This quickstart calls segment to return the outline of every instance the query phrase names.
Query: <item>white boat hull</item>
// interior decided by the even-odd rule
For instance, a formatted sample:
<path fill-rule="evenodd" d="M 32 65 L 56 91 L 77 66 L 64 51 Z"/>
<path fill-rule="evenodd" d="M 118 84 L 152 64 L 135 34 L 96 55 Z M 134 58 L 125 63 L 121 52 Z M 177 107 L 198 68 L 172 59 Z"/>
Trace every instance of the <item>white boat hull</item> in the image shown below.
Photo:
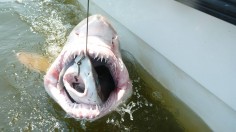
<path fill-rule="evenodd" d="M 172 0 L 156 0 L 136 1 L 132 0 L 128 1 L 124 0 L 92 0 L 91 13 L 98 13 L 109 16 L 116 20 L 112 22 L 117 28 L 121 41 L 122 48 L 130 52 L 145 69 L 158 81 L 166 88 L 192 109 L 213 131 L 236 131 L 236 70 L 236 26 L 212 16 Z M 118 22 L 127 28 L 127 32 L 120 28 Z M 87 0 L 79 1 L 86 6 Z M 135 36 L 125 34 L 129 31 Z M 99 7 L 103 10 L 98 10 Z"/>

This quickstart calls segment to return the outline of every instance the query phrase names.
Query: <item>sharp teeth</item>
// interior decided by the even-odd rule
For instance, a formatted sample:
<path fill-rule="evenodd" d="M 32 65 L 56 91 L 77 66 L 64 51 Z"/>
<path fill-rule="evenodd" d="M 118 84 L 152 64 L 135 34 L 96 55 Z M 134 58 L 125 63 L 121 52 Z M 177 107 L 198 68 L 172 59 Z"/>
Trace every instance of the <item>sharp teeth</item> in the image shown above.
<path fill-rule="evenodd" d="M 101 63 L 103 59 L 103 56 L 101 56 Z"/>
<path fill-rule="evenodd" d="M 108 63 L 108 58 L 105 59 L 104 57 L 105 61 L 105 63 Z"/>
<path fill-rule="evenodd" d="M 98 105 L 96 105 L 96 110 L 98 110 Z"/>
<path fill-rule="evenodd" d="M 77 55 L 80 55 L 81 52 L 79 51 L 78 50 Z"/>
<path fill-rule="evenodd" d="M 106 63 L 108 62 L 108 60 L 109 56 L 105 56 L 104 58 Z"/>
<path fill-rule="evenodd" d="M 92 119 L 94 117 L 93 113 L 92 116 L 91 114 L 89 118 Z"/>
<path fill-rule="evenodd" d="M 95 57 L 96 58 L 97 58 L 99 54 L 98 51 Z"/>

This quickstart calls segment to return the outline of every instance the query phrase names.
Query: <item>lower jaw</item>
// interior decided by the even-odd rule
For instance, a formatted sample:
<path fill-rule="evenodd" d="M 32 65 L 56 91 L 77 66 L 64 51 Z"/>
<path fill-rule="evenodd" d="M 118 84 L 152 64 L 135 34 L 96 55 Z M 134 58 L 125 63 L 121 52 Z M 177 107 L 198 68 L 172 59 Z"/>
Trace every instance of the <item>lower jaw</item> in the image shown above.
<path fill-rule="evenodd" d="M 90 109 L 82 108 L 76 110 L 76 107 L 74 107 L 75 109 L 73 110 L 77 111 L 77 114 L 76 115 L 72 114 L 73 117 L 77 119 L 81 119 L 92 120 L 90 121 L 98 119 L 113 111 L 118 105 L 116 101 L 114 100 L 117 98 L 117 94 L 114 90 L 110 95 L 110 96 L 105 103 L 104 103 L 101 105 L 96 106 L 98 107 L 97 111 L 93 110 L 90 111 Z M 79 105 L 78 103 L 77 105 Z M 84 105 L 86 105 L 85 103 Z M 73 111 L 72 113 L 74 113 Z M 91 112 L 88 112 L 89 111 Z"/>

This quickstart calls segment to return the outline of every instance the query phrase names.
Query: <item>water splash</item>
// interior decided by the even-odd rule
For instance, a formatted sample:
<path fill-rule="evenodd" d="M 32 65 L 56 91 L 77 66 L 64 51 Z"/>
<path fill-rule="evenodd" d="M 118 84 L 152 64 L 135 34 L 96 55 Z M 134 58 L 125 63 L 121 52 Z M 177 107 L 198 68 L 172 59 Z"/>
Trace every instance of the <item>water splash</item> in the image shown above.
<path fill-rule="evenodd" d="M 133 95 L 130 101 L 126 103 L 121 105 L 121 106 L 117 108 L 116 112 L 121 116 L 119 117 L 113 116 L 112 118 L 108 118 L 106 121 L 107 124 L 111 124 L 118 127 L 124 131 L 128 131 L 132 130 L 132 126 L 127 126 L 126 123 L 131 121 L 131 122 L 135 120 L 136 116 L 134 116 L 135 113 L 139 111 L 141 111 L 145 108 L 153 107 L 153 104 L 148 101 L 140 92 L 141 88 L 144 88 L 140 85 L 141 81 L 141 80 L 139 76 L 135 75 L 136 78 L 134 79 L 132 79 L 134 87 L 133 88 Z M 127 114 L 129 118 L 126 117 Z"/>
<path fill-rule="evenodd" d="M 134 112 L 139 109 L 134 107 L 137 105 L 135 104 L 137 103 L 135 103 L 132 101 L 127 104 L 123 104 L 120 108 L 119 107 L 117 111 L 121 116 L 121 121 L 124 121 L 124 117 L 125 113 L 129 114 L 130 118 L 130 120 L 133 120 L 133 114 L 132 116 L 133 112 Z"/>
<path fill-rule="evenodd" d="M 33 33 L 39 33 L 45 36 L 45 40 L 44 49 L 47 55 L 53 58 L 55 58 L 59 53 L 64 45 L 66 41 L 66 37 L 68 34 L 69 30 L 70 30 L 75 26 L 72 24 L 76 24 L 84 18 L 84 12 L 78 7 L 79 5 L 66 4 L 55 0 L 43 0 L 39 1 L 33 0 L 25 0 L 21 2 L 21 3 L 24 8 L 17 9 L 16 10 L 18 11 L 19 15 L 22 20 L 27 22 L 31 26 L 30 29 Z M 73 12 L 73 15 L 69 15 L 67 14 L 72 14 Z M 73 22 L 76 21 L 78 22 Z"/>

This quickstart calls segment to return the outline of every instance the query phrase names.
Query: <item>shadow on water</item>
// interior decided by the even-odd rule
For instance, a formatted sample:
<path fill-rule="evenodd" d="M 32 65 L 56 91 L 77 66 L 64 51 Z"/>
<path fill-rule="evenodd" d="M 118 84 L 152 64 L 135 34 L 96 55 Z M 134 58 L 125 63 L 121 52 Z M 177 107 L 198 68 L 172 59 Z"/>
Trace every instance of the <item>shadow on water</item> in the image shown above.
<path fill-rule="evenodd" d="M 43 82 L 43 77 L 44 73 L 37 73 L 26 68 L 17 61 L 15 57 L 15 52 L 22 51 L 28 51 L 50 56 L 53 60 L 61 49 L 66 40 L 66 37 L 70 31 L 78 22 L 84 18 L 84 14 L 77 0 L 17 0 L 18 2 L 9 1 L 0 3 L 0 17 L 6 19 L 0 19 L 0 29 L 5 32 L 0 32 L 0 63 L 2 67 L 0 70 L 0 91 L 1 89 L 0 98 L 0 131 L 116 131 L 184 131 L 185 127 L 179 121 L 177 117 L 178 111 L 169 110 L 167 102 L 169 97 L 175 98 L 165 93 L 161 85 L 152 79 L 148 74 L 135 60 L 127 51 L 122 51 L 123 59 L 126 65 L 133 83 L 133 94 L 131 98 L 116 111 L 100 119 L 93 122 L 79 121 L 67 117 L 65 112 L 49 97 L 44 89 Z"/>

